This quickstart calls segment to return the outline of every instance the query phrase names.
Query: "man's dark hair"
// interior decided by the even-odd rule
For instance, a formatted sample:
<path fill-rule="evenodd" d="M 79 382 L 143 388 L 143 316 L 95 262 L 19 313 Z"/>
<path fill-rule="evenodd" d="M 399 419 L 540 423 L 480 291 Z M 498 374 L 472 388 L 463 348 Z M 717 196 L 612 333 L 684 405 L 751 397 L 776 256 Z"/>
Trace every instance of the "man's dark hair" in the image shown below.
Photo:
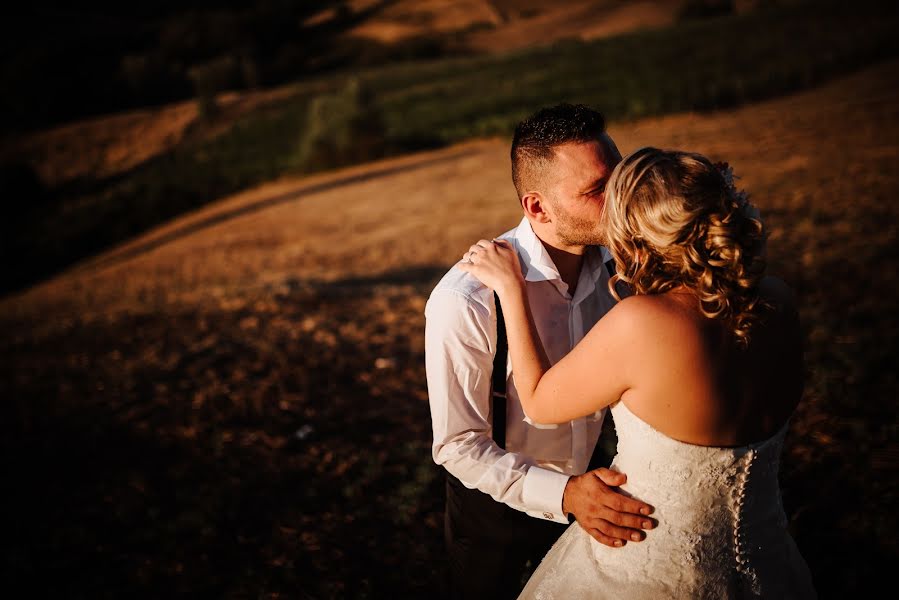
<path fill-rule="evenodd" d="M 543 108 L 518 124 L 515 130 L 511 149 L 512 179 L 520 199 L 528 191 L 541 176 L 542 169 L 554 156 L 554 148 L 567 143 L 582 143 L 599 140 L 605 132 L 605 119 L 601 113 L 583 104 L 562 103 L 549 107 Z"/>

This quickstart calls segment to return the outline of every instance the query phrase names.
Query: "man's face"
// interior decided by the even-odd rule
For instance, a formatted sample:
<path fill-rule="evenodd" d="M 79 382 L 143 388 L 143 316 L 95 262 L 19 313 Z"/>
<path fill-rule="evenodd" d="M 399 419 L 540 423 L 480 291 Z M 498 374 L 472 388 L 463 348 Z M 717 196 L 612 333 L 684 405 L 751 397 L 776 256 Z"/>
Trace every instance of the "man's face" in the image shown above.
<path fill-rule="evenodd" d="M 555 157 L 547 169 L 544 186 L 544 192 L 559 241 L 570 246 L 597 245 L 603 243 L 599 228 L 600 216 L 604 205 L 606 184 L 614 168 L 622 158 L 610 138 L 604 137 L 601 141 L 565 144 L 555 148 Z"/>

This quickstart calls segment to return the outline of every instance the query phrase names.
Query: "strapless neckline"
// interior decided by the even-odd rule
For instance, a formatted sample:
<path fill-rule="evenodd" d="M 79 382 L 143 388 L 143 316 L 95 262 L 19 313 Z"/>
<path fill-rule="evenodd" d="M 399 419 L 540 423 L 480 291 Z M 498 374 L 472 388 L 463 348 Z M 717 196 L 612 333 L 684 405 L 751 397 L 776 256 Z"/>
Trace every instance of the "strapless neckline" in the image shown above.
<path fill-rule="evenodd" d="M 702 445 L 677 439 L 659 430 L 634 413 L 623 401 L 619 400 L 609 407 L 614 419 L 619 419 L 619 415 L 626 415 L 627 419 L 633 422 L 635 426 L 672 444 L 699 449 L 707 449 L 714 452 L 727 451 L 759 450 L 768 445 L 778 442 L 785 434 L 789 426 L 789 419 L 782 424 L 775 433 L 764 439 L 740 445 L 728 446 Z"/>
<path fill-rule="evenodd" d="M 704 446 L 676 440 L 646 423 L 620 401 L 610 407 L 618 436 L 617 453 L 608 468 L 627 474 L 627 481 L 619 491 L 651 504 L 657 524 L 642 542 L 611 548 L 594 540 L 576 520 L 555 544 L 530 579 L 518 600 L 654 600 L 659 597 L 680 600 L 812 599 L 816 597 L 808 568 L 789 534 L 779 490 L 779 461 L 788 423 L 784 423 L 775 434 L 760 441 L 733 447 Z"/>

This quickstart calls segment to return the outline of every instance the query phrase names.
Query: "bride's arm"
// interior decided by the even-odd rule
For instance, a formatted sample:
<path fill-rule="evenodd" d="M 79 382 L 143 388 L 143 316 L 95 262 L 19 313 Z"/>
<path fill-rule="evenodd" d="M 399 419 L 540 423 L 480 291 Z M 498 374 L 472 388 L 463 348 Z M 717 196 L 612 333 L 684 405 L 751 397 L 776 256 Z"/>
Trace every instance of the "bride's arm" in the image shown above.
<path fill-rule="evenodd" d="M 504 310 L 513 378 L 524 411 L 532 421 L 545 424 L 562 423 L 590 414 L 616 401 L 628 389 L 626 364 L 628 320 L 631 310 L 620 303 L 602 318 L 572 350 L 555 365 L 551 367 L 540 340 L 527 299 L 525 285 L 519 268 L 517 255 L 510 247 L 483 241 L 472 247 L 477 253 L 470 258 L 475 262 L 459 265 L 497 292 Z"/>

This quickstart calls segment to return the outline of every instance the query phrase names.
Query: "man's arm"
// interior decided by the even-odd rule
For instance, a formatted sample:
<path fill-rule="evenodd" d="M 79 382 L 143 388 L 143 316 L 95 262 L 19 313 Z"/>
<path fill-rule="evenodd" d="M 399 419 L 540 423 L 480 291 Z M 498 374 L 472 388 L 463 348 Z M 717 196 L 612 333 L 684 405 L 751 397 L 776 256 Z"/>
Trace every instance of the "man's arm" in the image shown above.
<path fill-rule="evenodd" d="M 511 362 L 515 368 L 516 387 L 523 406 L 527 406 L 549 365 L 528 306 L 525 284 L 518 269 L 518 257 L 507 245 L 483 240 L 471 248 L 477 255 L 477 261 L 459 265 L 460 269 L 471 273 L 500 295 L 507 317 Z M 644 529 L 652 529 L 656 523 L 648 517 L 653 508 L 645 503 L 622 494 L 617 488 L 625 483 L 626 475 L 606 469 L 598 469 L 570 479 L 563 493 L 563 512 L 573 515 L 584 529 L 601 543 L 612 546 L 622 546 L 628 541 L 642 541 L 645 537 Z M 582 376 L 568 376 L 549 388 L 554 396 L 547 409 L 550 414 L 573 399 L 579 399 L 587 390 L 581 386 Z M 585 355 L 586 340 L 595 335 L 596 328 L 603 324 L 602 320 L 581 342 L 551 370 L 556 371 L 571 362 L 573 355 Z M 607 367 L 613 362 L 594 352 L 586 354 L 584 372 L 595 373 L 597 368 Z M 509 291 L 515 292 L 512 299 L 517 301 L 510 302 Z M 564 419 L 558 418 L 549 421 L 559 423 Z M 533 406 L 525 411 L 532 416 Z M 575 417 L 586 412 L 575 411 Z"/>
<path fill-rule="evenodd" d="M 491 437 L 490 386 L 495 343 L 495 316 L 490 308 L 476 299 L 454 289 L 437 289 L 429 299 L 426 310 L 425 351 L 427 377 L 433 434 L 433 459 L 469 487 L 478 489 L 499 501 L 533 516 L 563 523 L 568 522 L 562 511 L 562 499 L 570 476 L 536 466 L 533 458 L 499 448 Z"/>

